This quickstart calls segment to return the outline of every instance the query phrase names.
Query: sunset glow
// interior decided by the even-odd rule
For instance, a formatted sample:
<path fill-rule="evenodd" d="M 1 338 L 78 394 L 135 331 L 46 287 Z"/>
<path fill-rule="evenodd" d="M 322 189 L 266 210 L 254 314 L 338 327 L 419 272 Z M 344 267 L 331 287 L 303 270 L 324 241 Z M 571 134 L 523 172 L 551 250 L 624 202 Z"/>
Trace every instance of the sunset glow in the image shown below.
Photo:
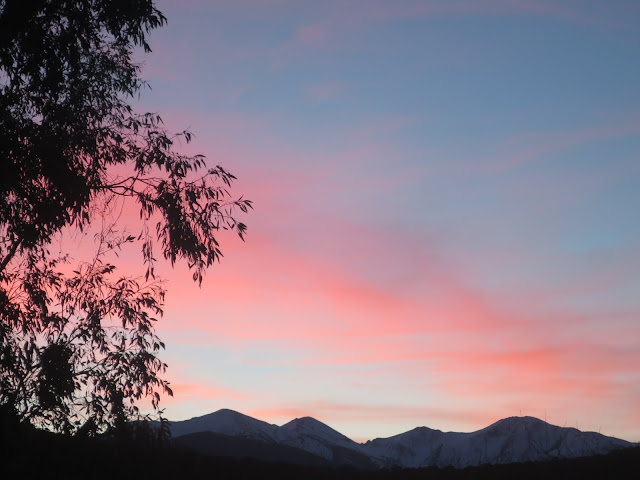
<path fill-rule="evenodd" d="M 135 109 L 159 112 L 171 130 L 192 129 L 196 140 L 177 149 L 206 155 L 210 165 L 220 164 L 238 178 L 232 190 L 254 201 L 255 210 L 241 219 L 249 226 L 246 243 L 231 234 L 221 236 L 223 260 L 208 271 L 200 289 L 184 265 L 159 264 L 155 271 L 168 282 L 165 313 L 157 325 L 175 397 L 162 399 L 167 419 L 181 420 L 228 408 L 279 425 L 298 416 L 313 416 L 357 441 L 394 435 L 422 425 L 447 431 L 474 431 L 506 416 L 531 415 L 551 422 L 640 442 L 640 55 L 640 2 L 586 2 L 579 0 L 354 0 L 283 0 L 183 1 L 157 1 L 169 24 L 151 35 L 152 54 L 144 57 L 143 77 L 152 85 Z"/>

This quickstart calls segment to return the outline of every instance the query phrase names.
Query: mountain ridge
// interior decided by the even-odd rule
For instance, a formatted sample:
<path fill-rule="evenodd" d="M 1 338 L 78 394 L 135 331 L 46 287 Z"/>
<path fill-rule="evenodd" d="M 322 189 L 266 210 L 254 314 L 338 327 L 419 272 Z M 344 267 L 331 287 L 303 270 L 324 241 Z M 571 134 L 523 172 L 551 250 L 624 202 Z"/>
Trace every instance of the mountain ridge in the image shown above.
<path fill-rule="evenodd" d="M 363 443 L 357 443 L 331 427 L 312 417 L 296 418 L 280 426 L 268 423 L 229 409 L 222 409 L 210 414 L 181 421 L 170 422 L 171 435 L 176 438 L 203 432 L 261 442 L 271 445 L 271 449 L 293 449 L 273 454 L 275 458 L 283 458 L 292 452 L 306 452 L 321 461 L 363 468 L 392 468 L 450 467 L 462 468 L 486 464 L 500 464 L 576 457 L 607 453 L 613 450 L 639 445 L 624 440 L 594 432 L 584 432 L 571 427 L 560 427 L 531 416 L 504 418 L 473 432 L 444 432 L 423 426 L 386 438 L 376 438 Z M 306 462 L 312 457 L 301 456 L 304 458 L 292 458 L 292 462 Z M 210 453 L 216 455 L 216 449 L 212 447 Z"/>

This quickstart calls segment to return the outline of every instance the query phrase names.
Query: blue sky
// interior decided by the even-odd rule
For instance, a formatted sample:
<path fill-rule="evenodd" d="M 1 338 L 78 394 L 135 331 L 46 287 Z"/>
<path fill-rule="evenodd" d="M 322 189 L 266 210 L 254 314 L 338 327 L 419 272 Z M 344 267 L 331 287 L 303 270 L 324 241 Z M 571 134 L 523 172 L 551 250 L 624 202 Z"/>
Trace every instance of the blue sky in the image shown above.
<path fill-rule="evenodd" d="M 153 87 L 142 96 L 139 109 L 159 111 L 171 129 L 191 128 L 197 139 L 183 150 L 203 153 L 238 176 L 235 191 L 255 201 L 246 243 L 223 238 L 224 261 L 210 271 L 201 289 L 190 283 L 188 271 L 166 267 L 162 273 L 169 281 L 166 314 L 159 326 L 176 395 L 165 402 L 168 418 L 183 419 L 228 407 L 279 424 L 296 416 L 311 415 L 358 440 L 399 433 L 418 425 L 468 432 L 505 416 L 525 414 L 640 441 L 640 212 L 640 4 L 632 1 L 509 1 L 259 0 L 156 2 L 170 22 L 152 35 L 153 54 L 144 57 L 143 76 Z"/>

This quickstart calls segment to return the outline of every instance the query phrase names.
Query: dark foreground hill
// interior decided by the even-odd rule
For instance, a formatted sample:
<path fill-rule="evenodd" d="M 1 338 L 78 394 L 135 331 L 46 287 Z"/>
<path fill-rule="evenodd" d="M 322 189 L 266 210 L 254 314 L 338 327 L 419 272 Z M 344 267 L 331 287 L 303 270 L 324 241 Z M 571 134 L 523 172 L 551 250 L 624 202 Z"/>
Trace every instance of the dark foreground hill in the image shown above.
<path fill-rule="evenodd" d="M 279 480 L 296 479 L 352 479 L 361 480 L 408 479 L 540 479 L 572 478 L 589 479 L 627 478 L 640 472 L 640 447 L 618 450 L 605 455 L 551 461 L 472 467 L 464 469 L 444 468 L 362 470 L 352 467 L 306 466 L 237 458 L 213 457 L 170 444 L 163 445 L 131 440 L 111 441 L 71 438 L 8 424 L 3 420 L 0 426 L 0 478 L 34 478 L 99 479 L 208 479 L 213 478 L 236 479 L 275 478 Z"/>

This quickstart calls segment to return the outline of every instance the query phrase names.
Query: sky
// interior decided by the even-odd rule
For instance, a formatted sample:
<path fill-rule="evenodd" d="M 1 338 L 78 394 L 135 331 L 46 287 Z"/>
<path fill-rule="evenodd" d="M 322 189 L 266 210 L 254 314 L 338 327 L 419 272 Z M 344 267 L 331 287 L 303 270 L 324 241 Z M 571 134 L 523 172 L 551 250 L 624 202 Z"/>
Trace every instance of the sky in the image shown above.
<path fill-rule="evenodd" d="M 560 424 L 640 442 L 640 69 L 640 3 L 634 0 L 589 1 L 585 0 L 159 0 L 156 5 L 168 17 L 168 25 L 151 33 L 152 53 L 144 57 L 143 76 L 151 86 L 133 107 L 160 113 L 169 129 L 193 131 L 195 142 L 177 148 L 186 153 L 202 153 L 238 177 L 232 192 L 254 201 L 255 210 L 241 219 L 249 226 L 246 241 L 221 235 L 223 261 L 209 270 L 200 289 L 184 265 L 155 269 L 168 282 L 164 317 L 158 323 L 174 397 L 161 400 L 167 419 L 181 420 L 228 408 L 279 425 L 300 416 L 314 416 L 356 441 L 392 436 L 422 425 L 446 431 L 474 431 L 507 416 L 529 415 Z"/>

